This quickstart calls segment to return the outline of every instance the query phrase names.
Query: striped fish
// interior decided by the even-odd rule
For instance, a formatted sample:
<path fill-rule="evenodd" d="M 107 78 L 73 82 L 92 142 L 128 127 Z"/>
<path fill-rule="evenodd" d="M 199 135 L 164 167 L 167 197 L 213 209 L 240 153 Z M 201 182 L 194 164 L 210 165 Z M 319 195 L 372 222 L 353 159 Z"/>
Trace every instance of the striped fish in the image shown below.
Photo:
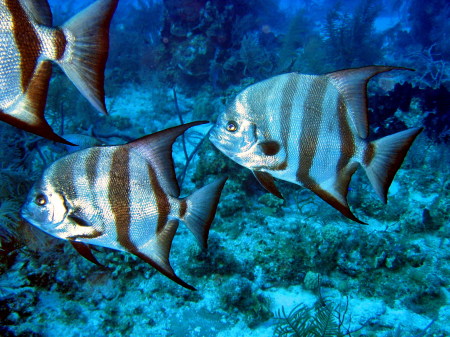
<path fill-rule="evenodd" d="M 52 66 L 50 60 L 58 64 L 83 95 L 98 111 L 106 113 L 104 94 L 104 72 L 109 46 L 109 25 L 119 0 L 99 0 L 88 7 L 60 27 L 52 27 L 52 15 L 47 0 L 0 0 L 0 120 L 27 131 L 55 141 L 73 145 L 55 133 L 45 119 L 44 112 Z"/>
<path fill-rule="evenodd" d="M 362 223 L 350 210 L 347 201 L 348 184 L 359 164 L 364 168 L 371 183 L 381 200 L 386 203 L 388 189 L 409 148 L 417 135 L 421 132 L 420 128 L 409 129 L 372 142 L 368 142 L 367 98 L 366 93 L 368 80 L 377 74 L 395 69 L 406 69 L 397 67 L 379 66 L 370 66 L 361 68 L 343 70 L 323 75 L 308 75 L 293 73 L 279 75 L 253 85 L 240 92 L 220 116 L 210 135 L 210 139 L 217 148 L 237 163 L 252 170 L 256 178 L 268 191 L 281 198 L 273 177 L 303 186 L 311 190 L 347 217 L 357 222 Z"/>
<path fill-rule="evenodd" d="M 88 245 L 96 245 L 132 253 L 151 265 L 163 274 L 184 287 L 194 290 L 194 288 L 179 278 L 172 269 L 169 260 L 171 245 L 180 220 L 184 222 L 202 246 L 206 247 L 209 230 L 226 179 L 220 179 L 196 191 L 186 198 L 179 199 L 180 190 L 176 178 L 171 154 L 173 142 L 189 128 L 206 122 L 194 122 L 158 132 L 124 145 L 115 146 L 95 147 L 72 153 L 58 160 L 45 170 L 40 180 L 33 186 L 21 211 L 22 217 L 31 224 L 58 238 L 69 240 L 79 253 L 94 263 L 99 264 L 93 255 Z"/>

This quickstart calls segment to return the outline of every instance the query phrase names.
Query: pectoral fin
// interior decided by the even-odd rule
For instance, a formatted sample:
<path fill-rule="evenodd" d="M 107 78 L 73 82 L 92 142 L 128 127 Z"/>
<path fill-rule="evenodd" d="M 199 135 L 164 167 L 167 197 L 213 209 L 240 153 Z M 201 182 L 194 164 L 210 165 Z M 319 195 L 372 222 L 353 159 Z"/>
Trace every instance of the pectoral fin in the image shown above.
<path fill-rule="evenodd" d="M 85 220 L 78 216 L 74 214 L 70 214 L 72 215 L 68 215 L 68 219 L 69 218 L 73 221 L 78 225 L 84 227 L 92 227 L 92 224 L 91 224 Z"/>
<path fill-rule="evenodd" d="M 269 173 L 260 171 L 252 171 L 254 175 L 260 184 L 269 192 L 281 199 L 284 199 L 282 195 L 279 191 L 275 184 L 274 179 Z"/>
<path fill-rule="evenodd" d="M 76 210 L 66 217 L 72 222 L 75 227 L 72 233 L 74 233 L 69 237 L 66 238 L 69 240 L 73 240 L 81 238 L 86 239 L 91 239 L 99 237 L 104 234 L 95 228 L 92 223 L 88 222 L 90 221 L 85 219 L 87 218 L 80 210 Z"/>

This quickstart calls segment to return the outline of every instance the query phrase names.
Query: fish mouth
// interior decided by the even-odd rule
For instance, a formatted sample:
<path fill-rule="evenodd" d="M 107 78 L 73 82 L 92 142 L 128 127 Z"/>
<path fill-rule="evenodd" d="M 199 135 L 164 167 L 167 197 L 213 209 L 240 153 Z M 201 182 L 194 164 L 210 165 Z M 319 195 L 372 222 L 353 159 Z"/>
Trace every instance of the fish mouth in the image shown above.
<path fill-rule="evenodd" d="M 20 211 L 20 217 L 28 224 L 37 228 L 44 230 L 43 226 L 39 223 L 33 219 L 32 212 L 28 210 L 25 206 L 23 206 Z"/>
<path fill-rule="evenodd" d="M 256 139 L 236 138 L 234 135 L 232 136 L 220 131 L 219 127 L 217 125 L 211 130 L 209 138 L 213 145 L 228 156 L 232 157 L 236 156 L 237 152 L 241 153 L 245 153 L 250 150 L 256 142 Z"/>
<path fill-rule="evenodd" d="M 20 215 L 22 219 L 23 219 L 29 224 L 42 230 L 46 232 L 51 232 L 53 229 L 54 225 L 50 223 L 41 222 L 34 217 L 34 214 L 32 210 L 28 209 L 27 205 L 23 205 L 20 211 Z"/>
<path fill-rule="evenodd" d="M 227 139 L 221 135 L 217 129 L 217 126 L 214 126 L 210 132 L 209 139 L 213 145 L 219 149 L 221 149 L 222 148 L 224 144 L 228 143 Z"/>
<path fill-rule="evenodd" d="M 235 144 L 233 144 L 232 139 L 222 132 L 216 128 L 215 126 L 210 133 L 209 139 L 214 146 L 226 155 L 231 156 L 233 152 L 233 147 L 235 147 Z"/>
<path fill-rule="evenodd" d="M 20 217 L 30 223 L 32 223 L 31 214 L 28 209 L 27 209 L 25 205 L 21 207 L 20 212 Z"/>

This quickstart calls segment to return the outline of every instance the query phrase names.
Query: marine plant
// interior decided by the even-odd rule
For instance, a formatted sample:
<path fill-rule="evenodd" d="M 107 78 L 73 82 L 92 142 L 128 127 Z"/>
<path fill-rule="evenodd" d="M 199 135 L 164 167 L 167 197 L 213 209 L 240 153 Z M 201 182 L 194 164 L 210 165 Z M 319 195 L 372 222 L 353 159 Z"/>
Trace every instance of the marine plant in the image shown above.
<path fill-rule="evenodd" d="M 275 317 L 278 322 L 273 335 L 277 337 L 289 336 L 290 337 L 315 337 L 319 336 L 326 337 L 340 337 L 345 336 L 341 331 L 340 327 L 336 319 L 333 315 L 333 309 L 328 305 L 321 305 L 310 308 L 302 304 L 299 304 L 293 308 L 287 315 L 283 306 L 275 315 Z"/>
<path fill-rule="evenodd" d="M 16 230 L 16 226 L 15 224 L 18 218 L 18 214 L 17 210 L 20 206 L 20 204 L 14 201 L 8 200 L 0 200 L 0 254 L 6 253 L 14 248 L 14 237 L 17 235 Z"/>
<path fill-rule="evenodd" d="M 381 9 L 377 1 L 371 0 L 364 0 L 358 8 L 355 13 L 351 14 L 342 12 L 339 3 L 328 13 L 325 26 L 326 44 L 329 54 L 333 56 L 334 67 L 337 69 L 342 68 L 360 66 L 368 64 L 376 64 L 378 60 L 382 57 L 381 51 L 382 41 L 379 35 L 375 34 L 374 27 L 375 20 Z"/>
<path fill-rule="evenodd" d="M 250 76 L 262 79 L 270 75 L 274 67 L 274 63 L 273 63 L 267 50 L 260 45 L 259 38 L 259 33 L 254 32 L 246 35 L 243 39 L 241 43 L 241 47 L 239 51 L 240 61 L 244 64 L 244 68 L 243 72 L 244 76 Z"/>
<path fill-rule="evenodd" d="M 321 40 L 321 38 L 316 35 L 314 31 L 314 26 L 305 9 L 301 9 L 295 14 L 290 23 L 288 30 L 281 39 L 282 41 L 282 46 L 279 53 L 279 57 L 276 72 L 280 73 L 292 71 L 292 70 L 299 71 L 300 65 L 305 63 L 305 52 L 308 45 L 311 46 L 311 42 L 314 40 Z M 318 54 L 315 53 L 314 57 L 317 58 Z M 321 70 L 313 72 L 320 73 Z M 310 69 L 305 69 L 307 73 Z M 295 66 L 297 62 L 299 65 Z M 299 52 L 301 49 L 303 52 Z"/>
<path fill-rule="evenodd" d="M 373 133 L 377 138 L 385 135 L 386 129 L 386 123 L 389 123 L 389 131 L 395 131 L 407 128 L 408 119 L 421 119 L 416 122 L 422 122 L 425 127 L 424 133 L 433 141 L 439 143 L 448 143 L 450 140 L 450 96 L 449 89 L 442 85 L 437 88 L 430 86 L 421 87 L 420 82 L 416 84 L 406 82 L 402 84 L 396 84 L 394 88 L 386 94 L 378 94 L 369 97 L 369 105 L 377 113 L 371 113 L 371 126 Z M 403 120 L 399 117 L 403 111 Z"/>
<path fill-rule="evenodd" d="M 273 316 L 270 310 L 270 301 L 263 293 L 258 291 L 252 281 L 244 277 L 240 277 L 232 276 L 222 284 L 223 292 L 221 299 L 227 311 L 239 310 L 241 312 L 245 313 L 247 322 L 250 327 L 254 327 Z"/>
<path fill-rule="evenodd" d="M 449 85 L 450 79 L 450 73 L 449 64 L 447 60 L 443 58 L 441 53 L 435 51 L 437 48 L 437 44 L 434 44 L 418 53 L 413 53 L 410 58 L 415 59 L 415 66 L 419 72 L 420 72 L 421 76 L 418 82 L 420 86 L 428 86 L 436 89 L 443 84 Z"/>
<path fill-rule="evenodd" d="M 449 45 L 448 33 L 450 28 L 450 24 L 448 18 L 450 14 L 450 7 L 447 1 L 443 0 L 431 0 L 424 3 L 419 0 L 411 0 L 408 10 L 408 18 L 410 22 L 410 33 L 414 41 L 420 43 L 424 50 L 425 50 L 435 45 L 437 53 L 441 56 L 442 59 L 448 59 L 450 50 Z"/>

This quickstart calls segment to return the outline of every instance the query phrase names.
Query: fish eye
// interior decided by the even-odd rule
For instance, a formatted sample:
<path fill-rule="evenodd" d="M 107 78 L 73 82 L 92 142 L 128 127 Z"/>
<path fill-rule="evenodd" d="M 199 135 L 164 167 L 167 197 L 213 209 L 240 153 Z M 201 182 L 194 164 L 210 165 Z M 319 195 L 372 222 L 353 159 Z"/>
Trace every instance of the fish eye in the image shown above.
<path fill-rule="evenodd" d="M 36 197 L 35 202 L 38 206 L 43 206 L 47 204 L 47 199 L 44 195 L 40 194 Z"/>
<path fill-rule="evenodd" d="M 232 132 L 233 132 L 237 131 L 238 127 L 236 122 L 234 121 L 228 121 L 226 127 L 227 131 Z"/>

